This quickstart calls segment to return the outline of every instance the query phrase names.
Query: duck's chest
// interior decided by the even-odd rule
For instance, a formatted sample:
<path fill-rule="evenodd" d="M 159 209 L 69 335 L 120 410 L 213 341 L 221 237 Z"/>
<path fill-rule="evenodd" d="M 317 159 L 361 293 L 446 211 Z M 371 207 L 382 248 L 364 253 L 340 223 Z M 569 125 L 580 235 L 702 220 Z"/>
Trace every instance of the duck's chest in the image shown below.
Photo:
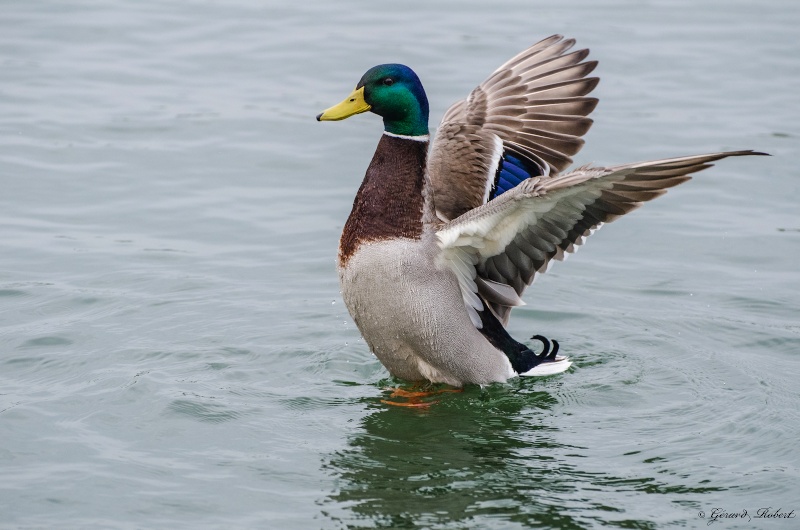
<path fill-rule="evenodd" d="M 393 372 L 407 378 L 417 377 L 405 359 L 410 352 L 404 345 L 418 334 L 421 295 L 432 275 L 439 274 L 433 259 L 437 249 L 430 233 L 426 238 L 423 218 L 425 207 L 425 167 L 428 142 L 383 135 L 354 201 L 352 210 L 343 230 L 339 245 L 338 266 L 343 300 L 369 346 Z"/>

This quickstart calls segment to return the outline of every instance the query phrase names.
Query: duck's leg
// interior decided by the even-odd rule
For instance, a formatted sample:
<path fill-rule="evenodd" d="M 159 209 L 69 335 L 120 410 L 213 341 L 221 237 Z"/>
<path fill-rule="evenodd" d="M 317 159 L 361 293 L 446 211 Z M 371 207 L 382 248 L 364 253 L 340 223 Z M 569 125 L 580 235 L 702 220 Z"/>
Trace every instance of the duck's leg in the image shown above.
<path fill-rule="evenodd" d="M 434 395 L 445 393 L 453 393 L 462 392 L 464 389 L 456 388 L 449 388 L 426 391 L 422 390 L 418 391 L 408 391 L 398 387 L 391 389 L 385 389 L 393 391 L 390 396 L 391 397 L 416 398 L 433 396 Z"/>
<path fill-rule="evenodd" d="M 428 401 L 423 401 L 423 398 L 445 393 L 453 393 L 462 392 L 464 389 L 454 388 L 447 388 L 435 390 L 414 390 L 420 387 L 416 383 L 410 391 L 399 387 L 395 388 L 387 388 L 386 391 L 392 391 L 390 398 L 404 398 L 409 401 L 402 402 L 387 400 L 381 400 L 381 402 L 388 405 L 404 407 L 426 408 L 439 402 L 438 400 Z"/>

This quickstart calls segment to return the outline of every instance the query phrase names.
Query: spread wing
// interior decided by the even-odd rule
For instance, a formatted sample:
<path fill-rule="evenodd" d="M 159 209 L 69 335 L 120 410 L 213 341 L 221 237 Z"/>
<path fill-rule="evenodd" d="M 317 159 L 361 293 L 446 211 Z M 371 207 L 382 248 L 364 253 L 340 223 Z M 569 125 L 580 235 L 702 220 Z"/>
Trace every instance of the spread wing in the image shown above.
<path fill-rule="evenodd" d="M 631 164 L 607 168 L 581 168 L 569 173 L 550 178 L 536 177 L 525 180 L 515 188 L 447 223 L 436 233 L 443 260 L 458 276 L 465 304 L 476 327 L 482 327 L 478 312 L 485 309 L 482 298 L 505 326 L 511 308 L 522 303 L 519 296 L 538 274 L 546 271 L 554 260 L 562 260 L 581 245 L 589 235 L 601 226 L 637 208 L 643 203 L 661 195 L 669 188 L 689 180 L 691 174 L 711 166 L 711 162 L 731 156 L 761 154 L 749 150 L 701 155 Z"/>
<path fill-rule="evenodd" d="M 597 66 L 596 61 L 583 61 L 589 53 L 587 49 L 569 52 L 576 41 L 554 35 L 535 44 L 501 66 L 463 100 L 456 103 L 446 112 L 433 143 L 427 168 L 433 186 L 437 213 L 441 220 L 451 220 L 505 192 L 529 177 L 555 174 L 572 164 L 571 156 L 580 150 L 584 142 L 580 137 L 587 132 L 593 121 L 585 117 L 596 107 L 597 99 L 586 97 L 598 83 L 598 79 L 585 77 Z"/>

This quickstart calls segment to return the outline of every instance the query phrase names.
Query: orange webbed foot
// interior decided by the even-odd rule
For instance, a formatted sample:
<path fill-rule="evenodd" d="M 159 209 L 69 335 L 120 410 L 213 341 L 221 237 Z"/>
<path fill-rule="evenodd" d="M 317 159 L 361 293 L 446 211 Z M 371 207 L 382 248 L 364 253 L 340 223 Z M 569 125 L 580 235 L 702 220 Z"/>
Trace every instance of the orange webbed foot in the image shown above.
<path fill-rule="evenodd" d="M 440 400 L 426 401 L 422 399 L 446 393 L 455 393 L 462 392 L 464 389 L 456 388 L 446 388 L 434 390 L 415 390 L 420 386 L 415 384 L 410 391 L 399 387 L 393 388 L 386 388 L 387 391 L 391 391 L 390 398 L 403 398 L 409 401 L 404 402 L 385 400 L 380 401 L 385 404 L 395 406 L 419 408 L 427 408 L 434 404 L 439 403 Z"/>

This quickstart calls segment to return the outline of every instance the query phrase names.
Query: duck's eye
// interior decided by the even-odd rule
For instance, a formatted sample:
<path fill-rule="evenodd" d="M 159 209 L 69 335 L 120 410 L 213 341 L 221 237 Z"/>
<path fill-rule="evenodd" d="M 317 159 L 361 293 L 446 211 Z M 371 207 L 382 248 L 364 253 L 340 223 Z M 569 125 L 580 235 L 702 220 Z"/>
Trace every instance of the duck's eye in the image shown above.
<path fill-rule="evenodd" d="M 383 83 L 385 86 L 389 86 L 393 85 L 394 82 L 392 78 L 385 78 L 383 82 Z"/>

